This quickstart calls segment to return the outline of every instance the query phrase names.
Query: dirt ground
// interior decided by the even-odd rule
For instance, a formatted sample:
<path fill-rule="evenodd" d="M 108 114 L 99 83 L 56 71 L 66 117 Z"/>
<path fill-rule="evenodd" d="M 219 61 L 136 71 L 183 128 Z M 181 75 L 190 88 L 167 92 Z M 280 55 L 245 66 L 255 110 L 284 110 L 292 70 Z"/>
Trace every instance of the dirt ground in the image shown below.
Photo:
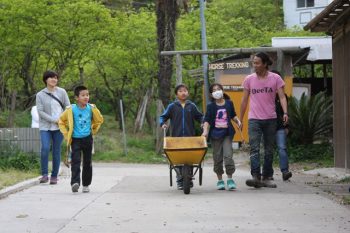
<path fill-rule="evenodd" d="M 290 171 L 294 174 L 290 181 L 300 182 L 311 187 L 315 188 L 315 192 L 328 198 L 340 204 L 345 206 L 350 209 L 350 174 L 343 171 L 332 168 L 324 168 L 320 167 L 317 163 L 312 164 L 310 163 L 290 163 Z M 235 162 L 249 166 L 249 156 L 247 151 L 240 150 L 235 152 L 234 156 Z M 278 167 L 274 167 L 275 173 L 274 178 L 277 180 L 281 179 L 281 173 Z"/>
<path fill-rule="evenodd" d="M 308 164 L 308 166 L 314 166 L 314 169 L 308 171 L 304 171 L 303 164 L 293 163 L 295 164 L 290 164 L 290 169 L 293 173 L 292 180 L 303 182 L 307 185 L 311 186 L 317 189 L 320 195 L 324 195 L 340 204 L 341 204 L 350 208 L 350 174 L 340 173 L 334 173 L 332 168 L 321 168 L 316 165 Z"/>

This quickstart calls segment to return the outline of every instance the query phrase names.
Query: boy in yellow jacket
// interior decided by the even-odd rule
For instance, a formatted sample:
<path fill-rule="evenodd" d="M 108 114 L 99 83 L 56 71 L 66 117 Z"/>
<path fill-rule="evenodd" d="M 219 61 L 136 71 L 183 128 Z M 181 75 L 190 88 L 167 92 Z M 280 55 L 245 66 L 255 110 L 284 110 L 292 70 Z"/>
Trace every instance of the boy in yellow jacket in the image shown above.
<path fill-rule="evenodd" d="M 77 86 L 74 90 L 75 99 L 77 103 L 67 107 L 60 117 L 59 122 L 59 128 L 67 142 L 67 146 L 71 146 L 72 153 L 71 168 L 72 175 L 71 180 L 71 184 L 72 192 L 78 192 L 80 185 L 80 175 L 81 153 L 83 156 L 82 183 L 83 187 L 82 192 L 86 193 L 90 191 L 89 186 L 92 180 L 92 155 L 93 139 L 92 135 L 95 135 L 103 122 L 103 117 L 95 105 L 89 103 L 89 94 L 88 89 L 84 86 Z"/>

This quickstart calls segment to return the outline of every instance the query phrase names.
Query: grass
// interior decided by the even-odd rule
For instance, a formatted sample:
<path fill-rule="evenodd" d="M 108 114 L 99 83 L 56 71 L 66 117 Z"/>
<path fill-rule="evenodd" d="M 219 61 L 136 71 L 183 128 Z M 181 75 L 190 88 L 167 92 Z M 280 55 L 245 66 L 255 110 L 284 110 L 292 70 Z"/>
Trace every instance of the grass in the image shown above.
<path fill-rule="evenodd" d="M 343 196 L 342 199 L 342 204 L 346 205 L 350 205 L 350 196 Z"/>
<path fill-rule="evenodd" d="M 345 184 L 350 183 L 350 176 L 347 176 L 343 178 L 336 183 L 342 184 L 343 182 Z"/>
<path fill-rule="evenodd" d="M 114 162 L 143 163 L 162 163 L 166 162 L 162 156 L 155 153 L 155 140 L 153 135 L 146 133 L 141 133 L 135 134 L 131 133 L 133 127 L 131 126 L 127 127 L 126 138 L 127 143 L 126 148 L 126 154 L 124 150 L 123 136 L 122 132 L 118 127 L 118 123 L 114 120 L 113 116 L 104 116 L 105 120 L 98 135 L 94 139 L 95 143 L 95 153 L 93 157 L 93 161 Z"/>
<path fill-rule="evenodd" d="M 30 171 L 26 172 L 14 169 L 7 169 L 5 170 L 0 170 L 1 175 L 0 178 L 0 189 L 13 185 L 22 181 L 27 180 L 31 178 L 37 177 L 39 175 L 37 171 Z"/>

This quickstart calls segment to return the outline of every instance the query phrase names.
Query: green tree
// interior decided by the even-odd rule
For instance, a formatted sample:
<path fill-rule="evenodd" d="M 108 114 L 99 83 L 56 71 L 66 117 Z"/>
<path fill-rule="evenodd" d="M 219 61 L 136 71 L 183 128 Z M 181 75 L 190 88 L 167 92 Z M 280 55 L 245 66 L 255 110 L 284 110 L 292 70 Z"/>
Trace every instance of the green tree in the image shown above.
<path fill-rule="evenodd" d="M 119 109 L 119 99 L 123 100 L 125 113 L 130 115 L 135 119 L 137 114 L 137 110 L 140 103 L 147 90 L 155 87 L 157 74 L 157 56 L 156 49 L 155 16 L 153 12 L 144 11 L 138 12 L 129 11 L 129 12 L 115 12 L 116 26 L 112 36 L 112 40 L 102 46 L 94 59 L 96 67 L 94 77 L 98 76 L 102 78 L 97 81 L 91 78 L 90 83 L 98 84 L 99 93 L 107 93 L 102 97 L 105 102 L 111 103 L 113 111 L 116 115 L 116 119 L 119 119 L 120 114 Z"/>

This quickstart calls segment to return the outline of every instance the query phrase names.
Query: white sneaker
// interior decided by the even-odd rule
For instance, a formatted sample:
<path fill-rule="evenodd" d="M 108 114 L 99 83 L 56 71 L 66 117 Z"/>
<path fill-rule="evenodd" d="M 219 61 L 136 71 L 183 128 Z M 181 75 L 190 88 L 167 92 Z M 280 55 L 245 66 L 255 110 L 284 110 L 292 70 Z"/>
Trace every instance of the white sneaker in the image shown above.
<path fill-rule="evenodd" d="M 82 191 L 83 193 L 87 193 L 90 192 L 89 186 L 83 186 Z"/>
<path fill-rule="evenodd" d="M 78 183 L 74 183 L 73 185 L 72 183 L 71 189 L 72 187 L 72 192 L 78 192 L 79 188 L 79 184 Z"/>

